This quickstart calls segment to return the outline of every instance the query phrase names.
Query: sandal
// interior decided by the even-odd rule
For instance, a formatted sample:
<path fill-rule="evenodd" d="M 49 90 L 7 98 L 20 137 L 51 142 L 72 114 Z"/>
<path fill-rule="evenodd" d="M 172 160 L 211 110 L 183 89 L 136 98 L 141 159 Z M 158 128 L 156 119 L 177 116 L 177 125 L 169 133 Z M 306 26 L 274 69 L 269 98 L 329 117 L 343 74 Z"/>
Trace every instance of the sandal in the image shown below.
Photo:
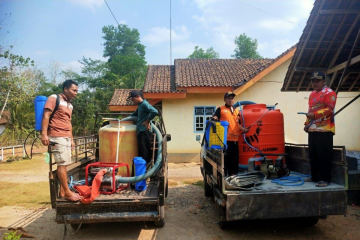
<path fill-rule="evenodd" d="M 329 185 L 330 185 L 330 183 L 326 181 L 319 181 L 316 185 L 316 187 L 325 187 Z"/>

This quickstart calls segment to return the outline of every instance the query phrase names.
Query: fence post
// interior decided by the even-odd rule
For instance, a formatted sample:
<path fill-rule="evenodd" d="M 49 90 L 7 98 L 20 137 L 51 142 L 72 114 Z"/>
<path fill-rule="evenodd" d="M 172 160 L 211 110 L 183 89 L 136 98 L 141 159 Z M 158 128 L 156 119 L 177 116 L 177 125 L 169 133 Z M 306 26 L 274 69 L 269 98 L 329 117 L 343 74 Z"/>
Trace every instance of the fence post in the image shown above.
<path fill-rule="evenodd" d="M 15 146 L 13 146 L 12 148 L 13 152 L 12 150 L 13 154 L 13 158 L 15 155 Z"/>
<path fill-rule="evenodd" d="M 87 137 L 85 137 L 85 146 L 84 144 L 85 148 L 85 157 L 87 160 Z"/>
<path fill-rule="evenodd" d="M 23 158 L 25 158 L 25 145 L 23 145 Z"/>
<path fill-rule="evenodd" d="M 76 138 L 75 140 L 75 162 L 78 162 L 78 150 L 77 152 L 78 149 L 78 145 L 77 147 L 78 142 Z"/>

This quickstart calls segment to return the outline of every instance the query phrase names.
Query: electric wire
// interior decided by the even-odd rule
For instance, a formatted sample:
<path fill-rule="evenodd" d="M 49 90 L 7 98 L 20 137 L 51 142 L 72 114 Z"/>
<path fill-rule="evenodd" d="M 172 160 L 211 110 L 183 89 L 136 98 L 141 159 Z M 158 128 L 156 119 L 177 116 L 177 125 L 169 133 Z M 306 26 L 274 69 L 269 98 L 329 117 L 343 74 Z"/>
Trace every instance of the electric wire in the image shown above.
<path fill-rule="evenodd" d="M 119 26 L 120 25 L 116 18 L 111 9 L 106 1 L 106 0 L 103 1 L 106 3 L 106 4 L 111 13 L 118 25 Z"/>

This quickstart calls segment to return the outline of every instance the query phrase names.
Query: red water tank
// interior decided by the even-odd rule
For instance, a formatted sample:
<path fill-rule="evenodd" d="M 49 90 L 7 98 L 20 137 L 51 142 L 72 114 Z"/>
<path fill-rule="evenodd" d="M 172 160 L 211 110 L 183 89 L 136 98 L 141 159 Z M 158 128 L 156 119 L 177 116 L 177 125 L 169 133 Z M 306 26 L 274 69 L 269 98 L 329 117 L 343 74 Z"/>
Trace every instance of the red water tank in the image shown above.
<path fill-rule="evenodd" d="M 248 127 L 252 125 L 249 131 L 245 136 L 248 143 L 253 147 L 258 149 L 264 154 L 268 153 L 273 154 L 281 154 L 285 153 L 284 124 L 283 115 L 279 109 L 271 110 L 267 109 L 266 104 L 251 104 L 243 106 L 243 111 L 245 126 Z M 244 136 L 242 134 L 239 138 L 239 164 L 242 169 L 247 169 L 248 159 L 255 156 L 254 155 L 259 152 L 250 147 L 244 140 Z M 267 156 L 267 158 L 275 160 L 278 156 Z M 262 115 L 263 117 L 259 119 Z"/>

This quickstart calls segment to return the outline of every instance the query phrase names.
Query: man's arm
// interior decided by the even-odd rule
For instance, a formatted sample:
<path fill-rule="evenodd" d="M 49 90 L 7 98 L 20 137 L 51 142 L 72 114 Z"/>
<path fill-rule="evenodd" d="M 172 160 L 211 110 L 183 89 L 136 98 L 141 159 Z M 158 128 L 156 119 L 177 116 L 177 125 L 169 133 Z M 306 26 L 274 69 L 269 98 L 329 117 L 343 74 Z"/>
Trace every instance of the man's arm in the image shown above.
<path fill-rule="evenodd" d="M 130 115 L 131 116 L 138 116 L 138 108 Z"/>
<path fill-rule="evenodd" d="M 50 116 L 52 112 L 50 109 L 44 109 L 44 111 L 42 121 L 41 141 L 43 145 L 47 146 L 49 145 L 49 141 L 48 132 L 49 122 Z"/>
<path fill-rule="evenodd" d="M 220 107 L 218 107 L 215 112 L 213 116 L 214 121 L 215 120 L 219 120 L 220 118 L 220 114 L 221 112 Z"/>
<path fill-rule="evenodd" d="M 147 102 L 145 102 L 147 103 L 143 106 L 147 109 L 144 111 L 148 112 L 148 118 L 144 121 L 142 125 L 143 125 L 149 130 L 151 129 L 150 122 L 153 119 L 158 115 L 158 110 L 151 105 Z"/>

